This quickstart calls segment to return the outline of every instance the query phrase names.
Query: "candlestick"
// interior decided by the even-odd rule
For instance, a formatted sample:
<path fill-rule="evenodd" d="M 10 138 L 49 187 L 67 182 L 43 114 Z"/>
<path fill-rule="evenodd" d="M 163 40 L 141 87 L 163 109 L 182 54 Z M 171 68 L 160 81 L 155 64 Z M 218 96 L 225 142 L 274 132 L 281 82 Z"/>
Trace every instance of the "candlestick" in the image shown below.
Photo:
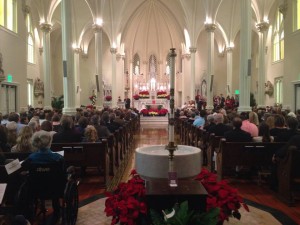
<path fill-rule="evenodd" d="M 174 164 L 173 160 L 174 156 L 174 152 L 177 148 L 177 147 L 174 142 L 174 96 L 175 76 L 175 59 L 176 55 L 175 48 L 171 48 L 170 51 L 171 51 L 170 58 L 170 105 L 169 124 L 169 142 L 166 148 L 168 151 L 169 149 L 169 172 L 174 172 Z"/>

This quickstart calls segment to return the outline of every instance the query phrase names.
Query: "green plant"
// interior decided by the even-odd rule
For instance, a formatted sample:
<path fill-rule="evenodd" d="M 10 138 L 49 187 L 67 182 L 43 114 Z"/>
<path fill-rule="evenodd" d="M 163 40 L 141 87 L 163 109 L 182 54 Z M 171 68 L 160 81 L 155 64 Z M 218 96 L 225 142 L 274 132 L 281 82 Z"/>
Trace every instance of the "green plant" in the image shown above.
<path fill-rule="evenodd" d="M 252 107 L 256 106 L 256 101 L 254 97 L 254 94 L 252 93 L 250 93 L 250 106 Z"/>
<path fill-rule="evenodd" d="M 220 212 L 220 208 L 215 208 L 211 209 L 207 212 L 203 213 L 196 212 L 188 209 L 188 203 L 189 202 L 185 201 L 180 204 L 181 205 L 175 204 L 172 210 L 163 210 L 164 216 L 160 213 L 152 209 L 150 209 L 150 215 L 152 220 L 152 224 L 155 225 L 216 225 L 218 222 L 218 217 Z"/>
<path fill-rule="evenodd" d="M 150 105 L 146 105 L 146 109 L 149 110 L 150 110 L 151 106 Z"/>
<path fill-rule="evenodd" d="M 62 95 L 58 97 L 52 97 L 52 101 L 51 104 L 52 108 L 60 110 L 64 107 L 64 96 Z"/>
<path fill-rule="evenodd" d="M 158 105 L 158 110 L 161 110 L 163 107 L 163 105 Z"/>

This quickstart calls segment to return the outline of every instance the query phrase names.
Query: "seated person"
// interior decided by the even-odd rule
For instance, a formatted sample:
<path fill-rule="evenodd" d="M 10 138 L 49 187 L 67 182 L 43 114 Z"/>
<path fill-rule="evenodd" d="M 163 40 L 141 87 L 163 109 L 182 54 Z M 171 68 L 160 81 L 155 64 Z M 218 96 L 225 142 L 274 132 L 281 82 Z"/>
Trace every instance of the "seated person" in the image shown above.
<path fill-rule="evenodd" d="M 274 121 L 274 125 L 275 127 L 270 129 L 270 135 L 275 137 L 282 133 L 287 131 L 287 130 L 285 126 L 285 118 L 281 115 L 275 115 Z"/>
<path fill-rule="evenodd" d="M 255 137 L 253 137 L 253 141 L 256 142 L 272 142 L 274 141 L 274 137 L 272 136 L 270 136 L 270 131 L 269 126 L 266 122 L 262 122 L 259 126 L 259 136 Z"/>
<path fill-rule="evenodd" d="M 214 115 L 214 121 L 216 125 L 212 127 L 207 130 L 210 133 L 214 133 L 216 137 L 217 136 L 224 136 L 224 133 L 233 129 L 231 127 L 224 124 L 224 118 L 223 114 L 219 113 L 218 113 Z"/>
<path fill-rule="evenodd" d="M 53 143 L 64 143 L 81 142 L 82 137 L 80 133 L 76 131 L 74 127 L 73 119 L 72 117 L 67 115 L 63 115 L 60 121 L 61 126 L 61 130 L 54 134 L 53 137 Z"/>
<path fill-rule="evenodd" d="M 200 117 L 196 117 L 193 123 L 194 126 L 200 128 L 200 127 L 203 128 L 205 124 L 205 118 L 206 112 L 205 110 L 201 110 L 200 113 Z"/>
<path fill-rule="evenodd" d="M 251 134 L 252 137 L 257 137 L 258 135 L 258 127 L 254 124 L 249 121 L 249 113 L 247 112 L 242 112 L 240 115 L 241 120 L 242 118 L 242 124 L 241 129 Z"/>
<path fill-rule="evenodd" d="M 22 163 L 22 167 L 26 169 L 30 168 L 30 164 L 39 163 L 39 164 L 56 163 L 62 163 L 62 166 L 63 165 L 64 158 L 59 154 L 52 152 L 50 148 L 52 140 L 52 137 L 50 133 L 42 130 L 35 133 L 34 134 L 32 138 L 32 144 L 35 149 L 37 149 L 37 151 L 29 155 L 29 157 Z M 52 201 L 52 206 L 54 211 L 53 214 L 53 219 L 58 220 L 60 216 L 60 208 L 59 199 L 57 198 L 53 198 Z"/>
<path fill-rule="evenodd" d="M 296 135 L 300 134 L 298 130 L 297 131 L 298 125 L 298 120 L 296 118 L 292 117 L 288 117 L 287 122 L 288 129 L 284 132 L 279 133 L 275 138 L 275 142 L 287 142 L 291 139 L 290 138 Z"/>
<path fill-rule="evenodd" d="M 252 140 L 251 134 L 241 129 L 242 123 L 242 122 L 241 118 L 237 117 L 236 116 L 233 120 L 233 125 L 234 129 L 230 131 L 225 132 L 224 136 L 228 142 L 251 142 Z"/>

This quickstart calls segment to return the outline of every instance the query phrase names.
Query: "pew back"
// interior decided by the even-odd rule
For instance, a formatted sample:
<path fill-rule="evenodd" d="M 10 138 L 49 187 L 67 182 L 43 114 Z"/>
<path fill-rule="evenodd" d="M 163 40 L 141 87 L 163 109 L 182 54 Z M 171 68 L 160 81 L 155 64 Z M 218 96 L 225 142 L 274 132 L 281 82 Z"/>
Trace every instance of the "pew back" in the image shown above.
<path fill-rule="evenodd" d="M 99 169 L 103 169 L 104 179 L 104 184 L 105 188 L 109 179 L 109 162 L 108 145 L 106 140 L 102 140 L 101 142 L 91 143 L 52 143 L 51 150 L 55 152 L 61 151 L 65 151 L 64 154 L 65 161 L 67 165 L 74 165 L 80 167 L 95 167 Z"/>
<path fill-rule="evenodd" d="M 247 142 L 226 142 L 226 139 L 221 139 L 220 144 L 219 150 L 217 153 L 217 166 L 218 178 L 221 179 L 225 175 L 231 175 L 234 170 L 236 166 L 242 166 L 255 167 L 259 166 L 268 167 L 272 166 L 272 157 L 275 152 L 286 143 L 279 143 L 273 142 L 269 143 Z"/>

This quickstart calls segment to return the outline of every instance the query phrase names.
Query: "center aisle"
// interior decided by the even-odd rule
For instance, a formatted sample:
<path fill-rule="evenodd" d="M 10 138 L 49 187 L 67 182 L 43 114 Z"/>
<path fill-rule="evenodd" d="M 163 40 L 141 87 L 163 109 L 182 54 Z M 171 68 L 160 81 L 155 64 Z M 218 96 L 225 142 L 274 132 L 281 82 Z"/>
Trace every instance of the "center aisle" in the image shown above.
<path fill-rule="evenodd" d="M 168 128 L 167 124 L 161 124 L 155 123 L 148 122 L 141 124 L 141 127 L 139 131 L 134 136 L 134 142 L 132 151 L 133 151 L 132 157 L 129 162 L 122 179 L 122 182 L 126 182 L 128 179 L 130 175 L 131 170 L 135 168 L 135 155 L 134 153 L 136 148 L 149 146 L 154 145 L 167 145 L 168 143 Z"/>

